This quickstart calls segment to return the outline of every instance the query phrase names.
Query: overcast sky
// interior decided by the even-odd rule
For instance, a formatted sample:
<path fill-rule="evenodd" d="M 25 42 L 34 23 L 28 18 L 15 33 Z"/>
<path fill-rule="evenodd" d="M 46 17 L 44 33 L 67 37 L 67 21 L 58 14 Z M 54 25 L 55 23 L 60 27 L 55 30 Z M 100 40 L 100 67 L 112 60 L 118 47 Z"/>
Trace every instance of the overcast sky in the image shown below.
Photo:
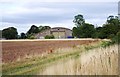
<path fill-rule="evenodd" d="M 105 23 L 106 19 L 109 15 L 117 15 L 118 13 L 118 0 L 113 0 L 105 1 L 105 2 L 101 0 L 96 2 L 94 0 L 90 2 L 86 1 L 88 0 L 81 1 L 77 0 L 71 1 L 73 0 L 55 0 L 45 0 L 44 2 L 40 0 L 5 0 L 1 0 L 0 3 L 0 13 L 1 23 L 0 30 L 11 26 L 16 27 L 19 33 L 28 31 L 28 30 L 32 24 L 33 26 L 33 24 L 37 26 L 44 25 L 42 26 L 47 25 L 53 27 L 64 27 L 72 29 L 75 25 L 74 26 L 73 20 L 75 15 L 82 14 L 84 17 L 86 23 L 90 23 L 94 25 L 101 26 Z"/>

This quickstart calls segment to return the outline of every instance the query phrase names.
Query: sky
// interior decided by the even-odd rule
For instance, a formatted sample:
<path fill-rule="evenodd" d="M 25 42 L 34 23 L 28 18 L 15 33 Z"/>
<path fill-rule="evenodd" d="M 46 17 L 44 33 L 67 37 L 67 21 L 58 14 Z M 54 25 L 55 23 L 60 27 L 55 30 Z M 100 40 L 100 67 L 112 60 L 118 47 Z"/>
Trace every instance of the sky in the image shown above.
<path fill-rule="evenodd" d="M 74 16 L 79 15 L 77 14 L 82 14 L 84 18 L 86 23 L 88 23 L 92 24 L 96 26 L 101 26 L 105 23 L 108 16 L 111 15 L 118 15 L 118 0 L 102 0 L 98 1 L 92 0 L 91 1 L 87 0 L 51 0 L 15 0 L 0 0 L 0 25 L 0 30 L 13 26 L 13 27 L 17 28 L 18 33 L 24 32 L 26 33 L 32 25 L 41 26 L 39 25 L 54 27 L 64 27 L 72 29 L 75 25 L 73 22 Z"/>

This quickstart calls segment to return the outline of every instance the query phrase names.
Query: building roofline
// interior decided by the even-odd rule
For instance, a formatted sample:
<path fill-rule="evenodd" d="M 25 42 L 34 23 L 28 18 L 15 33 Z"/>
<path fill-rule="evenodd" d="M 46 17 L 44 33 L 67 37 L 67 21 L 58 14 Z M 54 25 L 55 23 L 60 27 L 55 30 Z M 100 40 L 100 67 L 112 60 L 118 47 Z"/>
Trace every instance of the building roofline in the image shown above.
<path fill-rule="evenodd" d="M 65 29 L 73 31 L 71 29 L 63 27 L 54 27 L 50 29 Z"/>

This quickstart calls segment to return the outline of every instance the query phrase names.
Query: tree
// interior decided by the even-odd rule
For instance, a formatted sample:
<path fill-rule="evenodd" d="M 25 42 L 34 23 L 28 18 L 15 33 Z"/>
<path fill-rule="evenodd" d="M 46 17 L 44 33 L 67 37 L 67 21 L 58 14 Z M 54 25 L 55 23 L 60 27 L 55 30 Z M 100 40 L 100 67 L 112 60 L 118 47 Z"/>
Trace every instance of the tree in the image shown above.
<path fill-rule="evenodd" d="M 96 27 L 95 29 L 95 33 L 92 35 L 94 35 L 93 38 L 98 38 L 102 37 L 101 31 L 102 29 L 102 27 Z"/>
<path fill-rule="evenodd" d="M 115 16 L 111 15 L 107 17 L 107 21 L 108 23 L 111 22 L 112 19 L 113 21 L 114 17 Z"/>
<path fill-rule="evenodd" d="M 114 37 L 117 33 L 118 32 L 120 31 L 120 22 L 117 16 L 109 16 L 107 19 L 107 24 L 104 24 L 103 27 L 103 32 L 105 33 L 106 37 L 107 38 L 111 38 L 111 36 Z"/>
<path fill-rule="evenodd" d="M 82 38 L 92 38 L 94 33 L 95 33 L 95 30 L 94 25 L 86 23 L 85 24 L 79 27 L 78 30 L 79 30 L 78 33 L 79 31 L 79 36 Z"/>
<path fill-rule="evenodd" d="M 49 26 L 39 26 L 38 29 L 39 27 L 39 32 L 49 29 L 51 29 L 51 27 Z"/>
<path fill-rule="evenodd" d="M 94 36 L 92 35 L 96 32 L 95 31 L 94 25 L 87 23 L 85 23 L 85 18 L 84 20 L 83 15 L 78 14 L 80 15 L 75 16 L 73 21 L 77 27 L 73 27 L 72 32 L 73 32 L 73 36 L 80 38 L 80 37 L 83 38 L 90 38 Z"/>
<path fill-rule="evenodd" d="M 92 38 L 94 33 L 95 33 L 95 30 L 94 25 L 87 23 L 86 22 L 84 26 L 83 24 L 81 31 L 82 29 L 83 37 L 86 38 Z"/>
<path fill-rule="evenodd" d="M 2 30 L 0 30 L 0 39 L 2 39 Z"/>
<path fill-rule="evenodd" d="M 107 38 L 111 39 L 112 38 L 116 36 L 117 32 L 119 32 L 120 30 L 120 22 L 117 16 L 112 16 L 112 15 L 108 17 L 106 22 L 108 23 L 104 24 L 102 25 L 104 26 L 97 28 L 96 27 L 97 37 L 102 39 Z"/>
<path fill-rule="evenodd" d="M 39 28 L 37 26 L 33 25 L 32 25 L 30 29 L 28 30 L 26 34 L 27 36 L 27 38 L 29 38 L 35 34 L 39 32 Z"/>
<path fill-rule="evenodd" d="M 18 34 L 17 29 L 13 27 L 8 27 L 10 28 L 3 29 L 2 32 L 2 37 L 8 39 L 17 39 L 18 38 Z"/>
<path fill-rule="evenodd" d="M 30 29 L 28 30 L 27 34 L 31 34 L 38 33 L 39 32 L 39 28 L 37 26 L 33 25 L 32 25 Z"/>
<path fill-rule="evenodd" d="M 83 15 L 79 14 L 75 16 L 73 21 L 77 27 L 81 27 L 79 26 L 84 25 L 85 21 L 83 17 Z"/>
<path fill-rule="evenodd" d="M 40 26 L 38 27 L 34 25 L 33 24 L 29 30 L 28 30 L 26 34 L 28 39 L 29 38 L 32 36 L 33 37 L 35 36 L 33 35 L 40 32 L 51 28 L 50 26 Z"/>
<path fill-rule="evenodd" d="M 25 33 L 21 33 L 20 35 L 20 39 L 26 39 L 26 37 L 27 37 Z"/>
<path fill-rule="evenodd" d="M 72 36 L 77 37 L 79 37 L 78 32 L 78 31 L 77 27 L 73 27 L 72 32 Z"/>

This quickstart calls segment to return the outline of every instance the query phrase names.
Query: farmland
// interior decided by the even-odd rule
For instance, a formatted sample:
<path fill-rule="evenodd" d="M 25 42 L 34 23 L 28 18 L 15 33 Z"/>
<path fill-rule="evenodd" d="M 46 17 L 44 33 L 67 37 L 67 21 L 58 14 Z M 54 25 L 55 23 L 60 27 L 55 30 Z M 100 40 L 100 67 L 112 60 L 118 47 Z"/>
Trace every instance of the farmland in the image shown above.
<path fill-rule="evenodd" d="M 78 40 L 22 40 L 6 41 L 2 41 L 2 45 L 3 49 L 2 54 L 3 55 L 2 60 L 3 61 L 2 70 L 3 75 L 64 75 L 70 75 L 68 74 L 77 75 L 117 75 L 118 73 L 118 64 L 117 66 L 118 58 L 117 45 L 112 46 L 105 48 L 102 47 L 104 46 L 103 41 L 105 44 L 106 41 L 95 39 L 84 39 L 80 40 L 76 39 Z M 93 68 L 96 68 L 96 69 L 93 70 Z M 100 68 L 99 71 L 97 68 Z M 103 71 L 104 69 L 104 73 Z"/>
<path fill-rule="evenodd" d="M 3 41 L 2 44 L 2 59 L 3 63 L 4 63 L 8 62 L 7 63 L 19 60 L 25 58 L 29 57 L 30 56 L 35 56 L 39 55 L 38 56 L 44 52 L 47 52 L 51 50 L 54 51 L 56 49 L 69 47 L 73 47 L 79 45 L 92 43 L 90 42 L 97 42 L 97 40 L 68 40 L 64 41 L 66 40 L 62 40 L 56 41 L 58 40 L 52 41 L 54 40 L 50 41 L 52 40 L 44 41 L 35 40 L 31 41 L 24 41 L 26 40 L 21 41 L 17 40 L 18 41 Z"/>

